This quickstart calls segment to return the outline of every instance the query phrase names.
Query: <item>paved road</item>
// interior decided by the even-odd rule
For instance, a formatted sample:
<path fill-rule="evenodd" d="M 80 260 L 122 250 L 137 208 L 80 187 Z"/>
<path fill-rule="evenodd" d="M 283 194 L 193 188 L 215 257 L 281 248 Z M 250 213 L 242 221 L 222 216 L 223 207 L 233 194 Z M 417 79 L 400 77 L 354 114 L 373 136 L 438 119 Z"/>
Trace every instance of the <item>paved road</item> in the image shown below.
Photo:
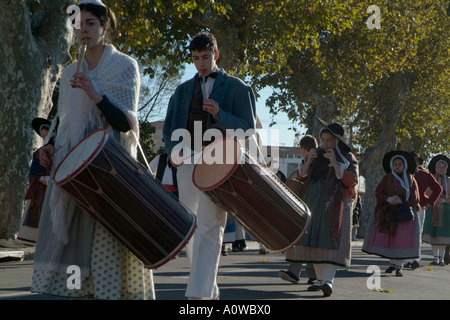
<path fill-rule="evenodd" d="M 450 266 L 427 268 L 432 258 L 431 246 L 424 244 L 422 248 L 422 255 L 421 268 L 414 270 L 408 269 L 404 270 L 404 277 L 397 277 L 383 273 L 388 265 L 387 260 L 371 255 L 367 255 L 361 251 L 362 240 L 352 244 L 352 268 L 348 270 L 338 270 L 334 285 L 334 291 L 331 297 L 324 298 L 321 292 L 307 292 L 306 278 L 302 278 L 299 284 L 291 284 L 278 278 L 278 271 L 287 268 L 287 264 L 284 259 L 284 254 L 275 254 L 261 255 L 258 251 L 258 244 L 254 242 L 248 242 L 249 248 L 243 252 L 233 253 L 221 258 L 218 276 L 221 300 L 300 300 L 307 301 L 332 300 L 450 300 Z M 33 260 L 26 260 L 21 262 L 6 262 L 0 263 L 0 300 L 61 300 L 61 298 L 45 295 L 30 293 L 31 279 L 33 264 Z M 178 258 L 171 261 L 154 272 L 154 276 L 157 300 L 186 300 L 184 295 L 189 272 L 188 260 L 183 251 Z M 390 293 L 375 291 L 367 288 L 367 280 L 372 274 L 367 273 L 368 266 L 377 266 L 381 269 L 380 281 L 381 289 L 390 290 Z"/>

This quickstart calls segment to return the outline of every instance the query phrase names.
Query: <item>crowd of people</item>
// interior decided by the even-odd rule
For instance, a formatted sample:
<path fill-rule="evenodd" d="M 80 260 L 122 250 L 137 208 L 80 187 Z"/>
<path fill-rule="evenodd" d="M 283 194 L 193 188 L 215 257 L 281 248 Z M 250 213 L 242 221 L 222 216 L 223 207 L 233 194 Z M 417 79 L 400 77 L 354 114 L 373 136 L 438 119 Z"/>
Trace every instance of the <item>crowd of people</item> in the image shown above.
<path fill-rule="evenodd" d="M 185 248 L 190 262 L 190 273 L 186 293 L 188 299 L 219 299 L 220 292 L 216 281 L 220 256 L 224 254 L 224 243 L 233 242 L 233 252 L 245 249 L 245 230 L 222 208 L 193 185 L 192 177 L 196 158 L 209 141 L 203 140 L 198 144 L 184 136 L 173 140 L 173 133 L 184 128 L 187 135 L 195 136 L 195 130 L 200 129 L 201 138 L 207 130 L 256 129 L 255 95 L 249 85 L 218 68 L 219 51 L 216 40 L 211 33 L 204 32 L 195 36 L 188 46 L 198 73 L 191 79 L 179 85 L 169 102 L 163 130 L 166 154 L 154 161 L 152 167 L 158 180 L 197 216 L 197 230 Z M 40 161 L 39 177 L 51 174 L 69 151 L 89 133 L 103 127 L 131 154 L 135 155 L 137 148 L 135 137 L 139 135 L 137 112 L 140 79 L 137 62 L 105 41 L 117 22 L 112 11 L 99 0 L 80 0 L 78 5 L 81 10 L 81 28 L 75 30 L 78 41 L 87 45 L 84 59 L 78 72 L 75 63 L 65 68 L 61 78 L 57 120 L 35 129 L 41 136 L 46 129 L 49 133 L 44 145 L 34 157 Z M 93 297 L 97 299 L 155 299 L 153 275 L 131 252 L 50 181 L 44 188 L 36 189 L 39 223 L 33 276 L 32 291 L 74 298 Z M 324 296 L 332 295 L 337 268 L 351 268 L 351 240 L 355 238 L 354 230 L 359 226 L 361 205 L 355 188 L 358 182 L 358 162 L 345 138 L 344 127 L 338 123 L 328 123 L 316 118 L 322 126 L 318 138 L 308 135 L 299 142 L 304 161 L 298 171 L 298 179 L 304 186 L 299 196 L 311 210 L 311 221 L 305 236 L 285 254 L 290 268 L 279 272 L 280 277 L 293 283 L 299 282 L 301 268 L 305 263 L 310 291 L 322 291 Z M 434 156 L 428 166 L 429 173 L 421 167 L 423 160 L 415 153 L 392 151 L 385 155 L 382 163 L 385 175 L 376 188 L 376 207 L 370 218 L 362 251 L 389 259 L 390 265 L 386 272 L 402 276 L 402 267 L 419 267 L 421 240 L 432 245 L 435 265 L 444 265 L 446 250 L 450 244 L 450 202 L 449 193 L 450 159 L 443 155 Z M 75 290 L 66 287 L 67 269 L 71 264 L 81 268 L 82 286 Z M 175 147 L 180 141 L 191 141 L 181 151 Z M 232 240 L 223 239 L 227 232 L 233 232 Z M 35 215 L 31 209 L 27 217 Z"/>

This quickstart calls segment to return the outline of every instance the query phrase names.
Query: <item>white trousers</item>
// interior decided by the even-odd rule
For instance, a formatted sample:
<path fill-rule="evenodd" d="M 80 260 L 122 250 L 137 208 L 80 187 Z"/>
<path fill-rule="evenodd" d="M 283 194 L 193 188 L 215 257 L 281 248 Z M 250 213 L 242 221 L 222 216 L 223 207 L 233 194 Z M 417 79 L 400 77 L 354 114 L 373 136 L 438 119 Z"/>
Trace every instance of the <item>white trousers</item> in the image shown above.
<path fill-rule="evenodd" d="M 322 282 L 322 284 L 326 283 L 331 284 L 333 283 L 336 273 L 337 269 L 337 266 L 333 264 L 323 263 L 316 263 L 318 264 L 314 264 L 314 269 L 318 280 Z"/>
<path fill-rule="evenodd" d="M 226 211 L 214 203 L 201 191 L 193 185 L 192 176 L 194 164 L 184 164 L 177 170 L 177 178 L 180 201 L 197 216 L 197 228 L 190 242 L 186 247 L 186 251 L 191 263 L 190 274 L 186 292 L 186 296 L 190 298 L 207 298 L 214 299 L 218 298 L 219 294 L 216 280 L 226 219 Z"/>

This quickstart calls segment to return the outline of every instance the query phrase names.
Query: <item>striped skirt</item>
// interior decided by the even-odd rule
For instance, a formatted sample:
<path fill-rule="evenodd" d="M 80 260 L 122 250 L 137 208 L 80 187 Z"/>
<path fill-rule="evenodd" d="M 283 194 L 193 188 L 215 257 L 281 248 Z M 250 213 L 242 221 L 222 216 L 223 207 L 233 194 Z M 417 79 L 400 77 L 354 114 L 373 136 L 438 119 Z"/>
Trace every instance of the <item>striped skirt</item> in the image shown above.
<path fill-rule="evenodd" d="M 331 248 L 332 241 L 330 236 L 328 225 L 325 218 L 325 208 L 324 181 L 314 181 L 309 186 L 305 196 L 305 201 L 311 212 L 311 224 L 304 238 L 294 247 L 286 253 L 286 261 L 301 263 L 327 263 L 336 265 L 350 269 L 351 261 L 351 221 L 352 203 L 351 198 L 344 198 L 342 222 L 339 237 L 339 243 L 337 248 Z"/>

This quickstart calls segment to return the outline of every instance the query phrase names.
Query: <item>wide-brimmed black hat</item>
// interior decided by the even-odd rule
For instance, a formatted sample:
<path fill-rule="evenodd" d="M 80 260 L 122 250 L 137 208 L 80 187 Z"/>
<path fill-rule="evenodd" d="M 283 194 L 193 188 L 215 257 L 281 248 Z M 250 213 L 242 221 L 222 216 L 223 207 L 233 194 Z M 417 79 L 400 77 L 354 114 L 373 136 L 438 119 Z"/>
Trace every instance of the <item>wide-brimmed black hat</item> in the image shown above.
<path fill-rule="evenodd" d="M 420 157 L 418 153 L 414 151 L 411 151 L 410 153 L 413 157 L 413 158 L 417 157 L 419 161 L 419 165 L 422 165 L 424 163 L 424 159 Z"/>
<path fill-rule="evenodd" d="M 37 117 L 39 118 L 34 118 L 32 121 L 32 126 L 35 131 L 38 135 L 41 135 L 40 130 L 41 130 L 43 125 L 46 125 L 48 128 L 49 129 L 51 125 L 51 121 L 47 120 L 48 119 L 41 118 Z"/>
<path fill-rule="evenodd" d="M 439 161 L 445 161 L 447 164 L 447 170 L 446 175 L 449 176 L 450 176 L 450 159 L 446 156 L 442 154 L 440 154 L 435 156 L 430 160 L 430 161 L 428 165 L 428 169 L 430 173 L 435 174 L 436 174 L 436 166 Z"/>
<path fill-rule="evenodd" d="M 316 115 L 316 119 L 325 127 L 320 131 L 320 135 L 324 129 L 328 131 L 335 137 L 338 139 L 338 143 L 341 150 L 345 152 L 349 152 L 351 151 L 351 147 L 350 146 L 344 138 L 344 135 L 345 131 L 343 127 L 343 126 L 336 122 L 328 124 L 324 121 L 318 117 Z"/>
<path fill-rule="evenodd" d="M 385 154 L 385 155 L 382 162 L 384 170 L 387 173 L 391 172 L 390 162 L 393 157 L 398 156 L 402 156 L 406 159 L 407 163 L 407 172 L 413 175 L 416 169 L 416 163 L 412 155 L 408 152 L 399 150 L 394 150 L 396 151 L 391 151 Z"/>

